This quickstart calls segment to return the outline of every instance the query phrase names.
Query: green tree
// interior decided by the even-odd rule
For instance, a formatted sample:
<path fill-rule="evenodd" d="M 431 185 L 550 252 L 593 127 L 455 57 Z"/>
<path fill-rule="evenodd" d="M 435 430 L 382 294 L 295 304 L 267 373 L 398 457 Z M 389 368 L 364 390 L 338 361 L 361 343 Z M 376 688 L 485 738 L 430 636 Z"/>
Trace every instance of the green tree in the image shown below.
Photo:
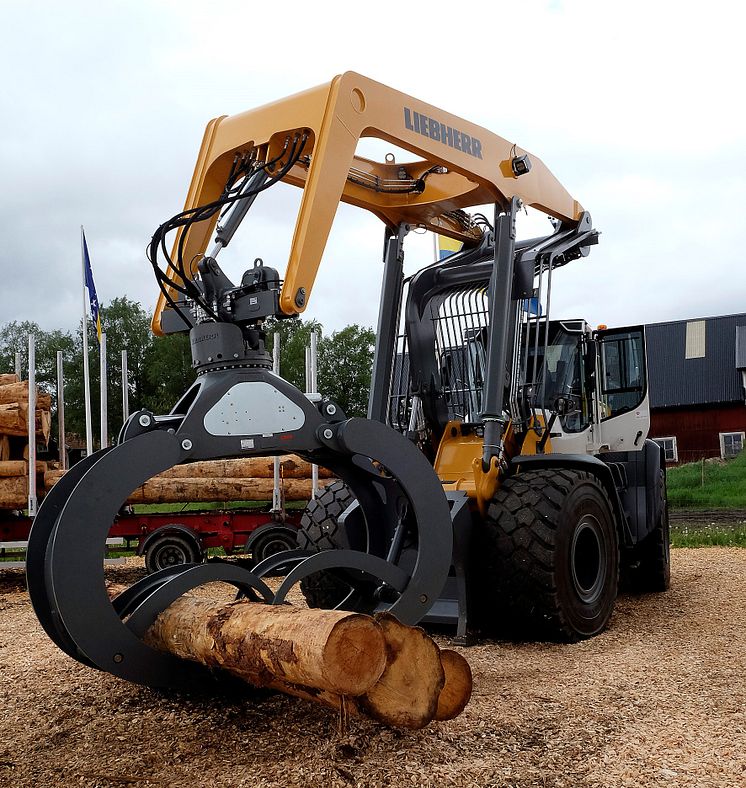
<path fill-rule="evenodd" d="M 28 338 L 31 333 L 38 337 L 43 333 L 37 323 L 30 321 L 13 321 L 0 326 L 0 372 L 11 373 L 15 371 L 15 353 L 21 353 L 21 367 L 24 372 L 28 369 Z"/>
<path fill-rule="evenodd" d="M 66 433 L 76 435 L 85 440 L 86 432 L 85 419 L 83 344 L 83 321 L 81 321 L 72 340 L 72 346 L 63 358 L 65 409 L 65 423 Z M 85 320 L 88 335 L 91 411 L 91 421 L 94 437 L 99 433 L 99 378 L 100 360 L 98 352 L 98 342 L 95 329 L 91 326 L 90 321 Z"/>
<path fill-rule="evenodd" d="M 52 394 L 55 401 L 57 379 L 56 356 L 58 349 L 68 355 L 74 347 L 74 341 L 71 333 L 58 330 L 47 332 L 41 330 L 36 322 L 26 321 L 18 322 L 14 321 L 0 327 L 0 372 L 13 372 L 15 368 L 15 353 L 21 353 L 21 378 L 28 377 L 28 338 L 32 333 L 35 337 L 36 385 Z"/>
<path fill-rule="evenodd" d="M 122 369 L 121 350 L 127 350 L 128 386 L 128 397 L 130 412 L 141 408 L 149 394 L 147 370 L 147 361 L 153 342 L 153 336 L 150 330 L 150 317 L 139 303 L 133 301 L 124 296 L 113 300 L 108 306 L 102 308 L 101 313 L 102 330 L 106 333 L 107 349 L 107 393 L 108 421 L 110 429 L 116 435 L 123 422 Z"/>
<path fill-rule="evenodd" d="M 275 332 L 280 334 L 280 375 L 301 390 L 305 392 L 305 350 L 310 344 L 310 336 L 312 331 L 316 331 L 320 336 L 323 330 L 321 324 L 315 320 L 305 321 L 299 318 L 269 321 L 266 328 L 268 350 L 272 351 Z"/>
<path fill-rule="evenodd" d="M 145 395 L 143 399 L 143 406 L 156 413 L 168 413 L 197 377 L 192 365 L 191 348 L 188 334 L 174 334 L 161 337 L 154 337 L 146 357 L 145 368 Z"/>
<path fill-rule="evenodd" d="M 319 390 L 333 399 L 341 406 L 347 416 L 366 416 L 375 342 L 375 334 L 372 329 L 353 324 L 320 341 L 318 355 L 318 368 Z"/>

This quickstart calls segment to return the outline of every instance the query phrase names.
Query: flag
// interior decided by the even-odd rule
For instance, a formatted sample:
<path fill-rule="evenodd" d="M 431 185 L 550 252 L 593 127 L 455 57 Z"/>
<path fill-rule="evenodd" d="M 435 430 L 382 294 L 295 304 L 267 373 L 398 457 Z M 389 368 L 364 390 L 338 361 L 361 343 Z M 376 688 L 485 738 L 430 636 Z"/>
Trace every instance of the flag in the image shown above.
<path fill-rule="evenodd" d="M 452 254 L 461 250 L 463 245 L 462 242 L 457 241 L 446 236 L 438 235 L 437 238 L 438 260 L 442 260 Z"/>
<path fill-rule="evenodd" d="M 543 316 L 543 309 L 538 297 L 534 296 L 529 299 L 524 299 L 522 302 L 522 309 L 532 315 Z"/>
<path fill-rule="evenodd" d="M 82 233 L 82 247 L 85 283 L 88 292 L 90 307 L 91 319 L 96 328 L 99 345 L 101 344 L 102 329 L 99 311 L 99 305 L 94 282 L 87 244 L 84 232 L 81 227 Z"/>

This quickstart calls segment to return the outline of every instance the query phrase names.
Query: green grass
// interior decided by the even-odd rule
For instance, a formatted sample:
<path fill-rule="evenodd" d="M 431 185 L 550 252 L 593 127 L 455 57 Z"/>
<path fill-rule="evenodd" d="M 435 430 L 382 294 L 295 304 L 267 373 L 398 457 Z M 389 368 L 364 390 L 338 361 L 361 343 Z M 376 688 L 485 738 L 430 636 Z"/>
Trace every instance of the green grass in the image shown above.
<path fill-rule="evenodd" d="M 715 509 L 746 509 L 746 452 L 742 452 L 736 458 L 723 462 L 696 462 L 669 469 L 667 475 L 668 499 L 670 508 Z"/>
<path fill-rule="evenodd" d="M 710 547 L 714 546 L 735 547 L 746 548 L 746 524 L 739 524 L 735 526 L 679 523 L 671 525 L 671 545 L 675 548 Z"/>
<path fill-rule="evenodd" d="M 136 514 L 172 513 L 179 512 L 206 511 L 220 511 L 238 509 L 246 510 L 267 508 L 271 507 L 271 501 L 229 501 L 223 502 L 188 503 L 138 504 L 132 507 Z M 289 510 L 305 509 L 306 503 L 298 501 L 286 502 L 285 508 Z"/>
<path fill-rule="evenodd" d="M 237 509 L 260 509 L 268 504 L 265 502 L 233 502 L 175 503 L 151 504 L 139 504 L 132 507 L 136 514 L 148 514 L 201 511 L 211 511 Z"/>

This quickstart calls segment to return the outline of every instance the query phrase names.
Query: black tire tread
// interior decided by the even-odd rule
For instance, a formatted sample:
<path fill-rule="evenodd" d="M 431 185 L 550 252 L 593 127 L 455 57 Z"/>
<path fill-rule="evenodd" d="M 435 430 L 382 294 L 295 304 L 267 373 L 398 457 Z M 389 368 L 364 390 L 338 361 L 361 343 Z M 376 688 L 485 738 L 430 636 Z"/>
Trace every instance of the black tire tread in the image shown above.
<path fill-rule="evenodd" d="M 317 551 L 342 547 L 338 531 L 339 526 L 338 518 L 354 500 L 354 495 L 343 482 L 335 482 L 329 486 L 316 498 L 310 501 L 302 516 L 297 538 L 298 548 Z M 329 609 L 334 608 L 349 591 L 348 587 L 332 574 L 328 572 L 319 572 L 301 580 L 300 586 L 309 607 Z"/>
<path fill-rule="evenodd" d="M 609 512 L 613 511 L 603 487 L 594 475 L 585 471 L 555 468 L 526 471 L 506 479 L 489 504 L 476 555 L 479 563 L 473 570 L 478 590 L 474 605 L 477 621 L 486 629 L 494 628 L 492 622 L 499 621 L 499 628 L 517 636 L 575 641 L 582 637 L 569 622 L 557 591 L 555 544 L 557 521 L 565 500 L 572 490 L 582 484 L 594 485 L 608 502 Z"/>
<path fill-rule="evenodd" d="M 202 553 L 198 546 L 189 537 L 179 534 L 171 533 L 156 537 L 148 546 L 145 552 L 145 561 L 146 569 L 149 574 L 157 571 L 162 568 L 156 562 L 157 552 L 164 547 L 167 543 L 177 544 L 184 552 L 190 556 L 192 560 L 188 560 L 184 563 L 194 563 L 202 561 Z"/>

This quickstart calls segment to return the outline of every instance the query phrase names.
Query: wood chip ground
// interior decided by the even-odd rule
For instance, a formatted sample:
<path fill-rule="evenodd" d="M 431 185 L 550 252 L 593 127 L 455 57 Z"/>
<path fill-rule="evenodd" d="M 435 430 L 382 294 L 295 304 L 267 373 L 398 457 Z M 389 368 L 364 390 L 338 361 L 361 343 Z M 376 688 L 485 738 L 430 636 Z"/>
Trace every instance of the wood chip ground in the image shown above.
<path fill-rule="evenodd" d="M 390 730 L 373 723 L 354 720 L 343 737 L 333 712 L 284 696 L 223 689 L 219 694 L 154 692 L 83 667 L 59 652 L 43 633 L 32 612 L 20 570 L 0 570 L 0 786 L 253 786 L 445 787 L 604 786 L 746 786 L 746 550 L 713 548 L 673 551 L 673 590 L 662 595 L 621 596 L 609 630 L 593 640 L 573 645 L 484 642 L 463 650 L 474 671 L 474 698 L 460 718 L 413 733 Z M 107 569 L 111 582 L 132 582 L 140 568 Z"/>

